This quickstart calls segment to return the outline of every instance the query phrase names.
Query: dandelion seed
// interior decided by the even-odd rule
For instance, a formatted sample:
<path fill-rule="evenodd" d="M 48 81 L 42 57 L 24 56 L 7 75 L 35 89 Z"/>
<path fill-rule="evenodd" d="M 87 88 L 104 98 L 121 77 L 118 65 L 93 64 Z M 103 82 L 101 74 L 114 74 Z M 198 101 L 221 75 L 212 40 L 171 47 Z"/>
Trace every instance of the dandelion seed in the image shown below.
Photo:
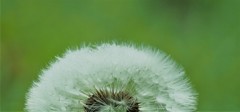
<path fill-rule="evenodd" d="M 87 47 L 82 47 L 81 49 L 73 51 L 68 51 L 64 56 L 53 63 L 47 69 L 43 71 L 39 78 L 39 81 L 35 82 L 27 95 L 26 110 L 30 112 L 47 112 L 51 111 L 60 112 L 167 112 L 188 112 L 196 110 L 196 92 L 191 87 L 182 68 L 178 66 L 161 51 L 154 51 L 149 48 L 138 48 L 131 45 L 105 44 L 101 44 L 95 48 Z"/>

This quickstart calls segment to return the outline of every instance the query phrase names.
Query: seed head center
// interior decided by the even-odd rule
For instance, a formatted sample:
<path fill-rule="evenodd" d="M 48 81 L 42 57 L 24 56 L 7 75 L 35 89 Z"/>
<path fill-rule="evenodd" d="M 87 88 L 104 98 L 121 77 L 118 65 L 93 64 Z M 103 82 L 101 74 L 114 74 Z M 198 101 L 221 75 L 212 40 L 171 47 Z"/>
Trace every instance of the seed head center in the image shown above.
<path fill-rule="evenodd" d="M 120 109 L 126 112 L 139 112 L 139 102 L 134 98 L 126 92 L 121 91 L 119 92 L 103 90 L 97 90 L 94 94 L 90 95 L 85 104 L 85 106 L 84 108 L 85 112 L 99 112 L 101 110 L 105 107 L 111 107 L 113 109 Z"/>

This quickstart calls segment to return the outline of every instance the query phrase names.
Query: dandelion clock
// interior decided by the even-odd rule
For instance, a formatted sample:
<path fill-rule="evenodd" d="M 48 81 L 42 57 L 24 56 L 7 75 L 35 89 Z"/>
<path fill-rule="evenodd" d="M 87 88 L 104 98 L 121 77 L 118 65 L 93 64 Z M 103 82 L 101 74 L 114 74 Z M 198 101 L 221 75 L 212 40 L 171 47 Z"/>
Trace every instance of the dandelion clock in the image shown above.
<path fill-rule="evenodd" d="M 196 110 L 196 93 L 192 88 L 189 83 L 182 68 L 169 58 L 167 55 L 160 51 L 149 48 L 142 47 L 138 48 L 133 45 L 121 44 L 103 44 L 95 46 L 85 46 L 77 50 L 69 50 L 63 57 L 59 58 L 46 69 L 42 73 L 39 77 L 38 81 L 35 82 L 27 95 L 26 108 L 27 112 L 190 112 Z"/>

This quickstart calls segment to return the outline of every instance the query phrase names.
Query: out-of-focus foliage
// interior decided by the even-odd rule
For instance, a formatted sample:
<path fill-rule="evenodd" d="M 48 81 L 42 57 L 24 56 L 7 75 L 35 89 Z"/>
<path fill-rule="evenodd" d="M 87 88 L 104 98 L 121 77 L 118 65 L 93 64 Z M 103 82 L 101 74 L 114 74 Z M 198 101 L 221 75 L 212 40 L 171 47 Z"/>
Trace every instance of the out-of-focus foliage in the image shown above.
<path fill-rule="evenodd" d="M 76 48 L 85 43 L 93 43 L 109 41 L 131 42 L 139 44 L 149 45 L 160 49 L 170 54 L 177 62 L 182 64 L 187 72 L 189 78 L 196 89 L 199 93 L 199 101 L 198 110 L 201 111 L 240 110 L 240 71 L 239 73 L 240 64 L 240 0 L 147 0 L 143 1 L 107 0 L 98 0 L 94 1 L 86 0 L 1 0 L 1 86 L 1 111 L 23 111 L 26 94 L 32 83 L 41 72 L 40 70 L 47 67 L 48 63 L 54 60 L 56 55 L 60 56 L 67 48 Z"/>

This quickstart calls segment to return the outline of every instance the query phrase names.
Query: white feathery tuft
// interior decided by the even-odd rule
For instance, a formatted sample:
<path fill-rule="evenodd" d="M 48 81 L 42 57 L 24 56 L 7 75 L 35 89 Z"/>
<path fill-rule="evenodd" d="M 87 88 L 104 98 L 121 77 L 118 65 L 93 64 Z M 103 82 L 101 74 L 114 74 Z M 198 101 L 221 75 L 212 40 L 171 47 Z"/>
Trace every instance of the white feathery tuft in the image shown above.
<path fill-rule="evenodd" d="M 69 50 L 62 58 L 59 58 L 46 69 L 42 73 L 39 78 L 39 81 L 35 82 L 27 95 L 26 110 L 30 112 L 85 112 L 86 103 L 90 96 L 95 94 L 94 93 L 98 90 L 112 91 L 116 93 L 119 92 L 125 92 L 132 96 L 139 104 L 139 112 L 190 112 L 196 110 L 196 93 L 192 88 L 188 81 L 182 68 L 180 67 L 163 52 L 144 47 L 140 48 L 134 47 L 133 45 L 119 44 L 102 44 L 95 47 L 88 47 L 86 46 L 74 51 Z M 115 103 L 122 106 L 115 106 L 109 105 L 102 101 L 98 101 L 103 105 L 94 105 L 97 106 L 101 106 L 99 111 L 90 110 L 94 112 L 125 112 L 130 106 L 126 104 L 126 99 Z M 109 101 L 115 100 L 113 97 L 112 99 L 108 99 Z M 88 107 L 92 109 L 96 107 Z"/>

